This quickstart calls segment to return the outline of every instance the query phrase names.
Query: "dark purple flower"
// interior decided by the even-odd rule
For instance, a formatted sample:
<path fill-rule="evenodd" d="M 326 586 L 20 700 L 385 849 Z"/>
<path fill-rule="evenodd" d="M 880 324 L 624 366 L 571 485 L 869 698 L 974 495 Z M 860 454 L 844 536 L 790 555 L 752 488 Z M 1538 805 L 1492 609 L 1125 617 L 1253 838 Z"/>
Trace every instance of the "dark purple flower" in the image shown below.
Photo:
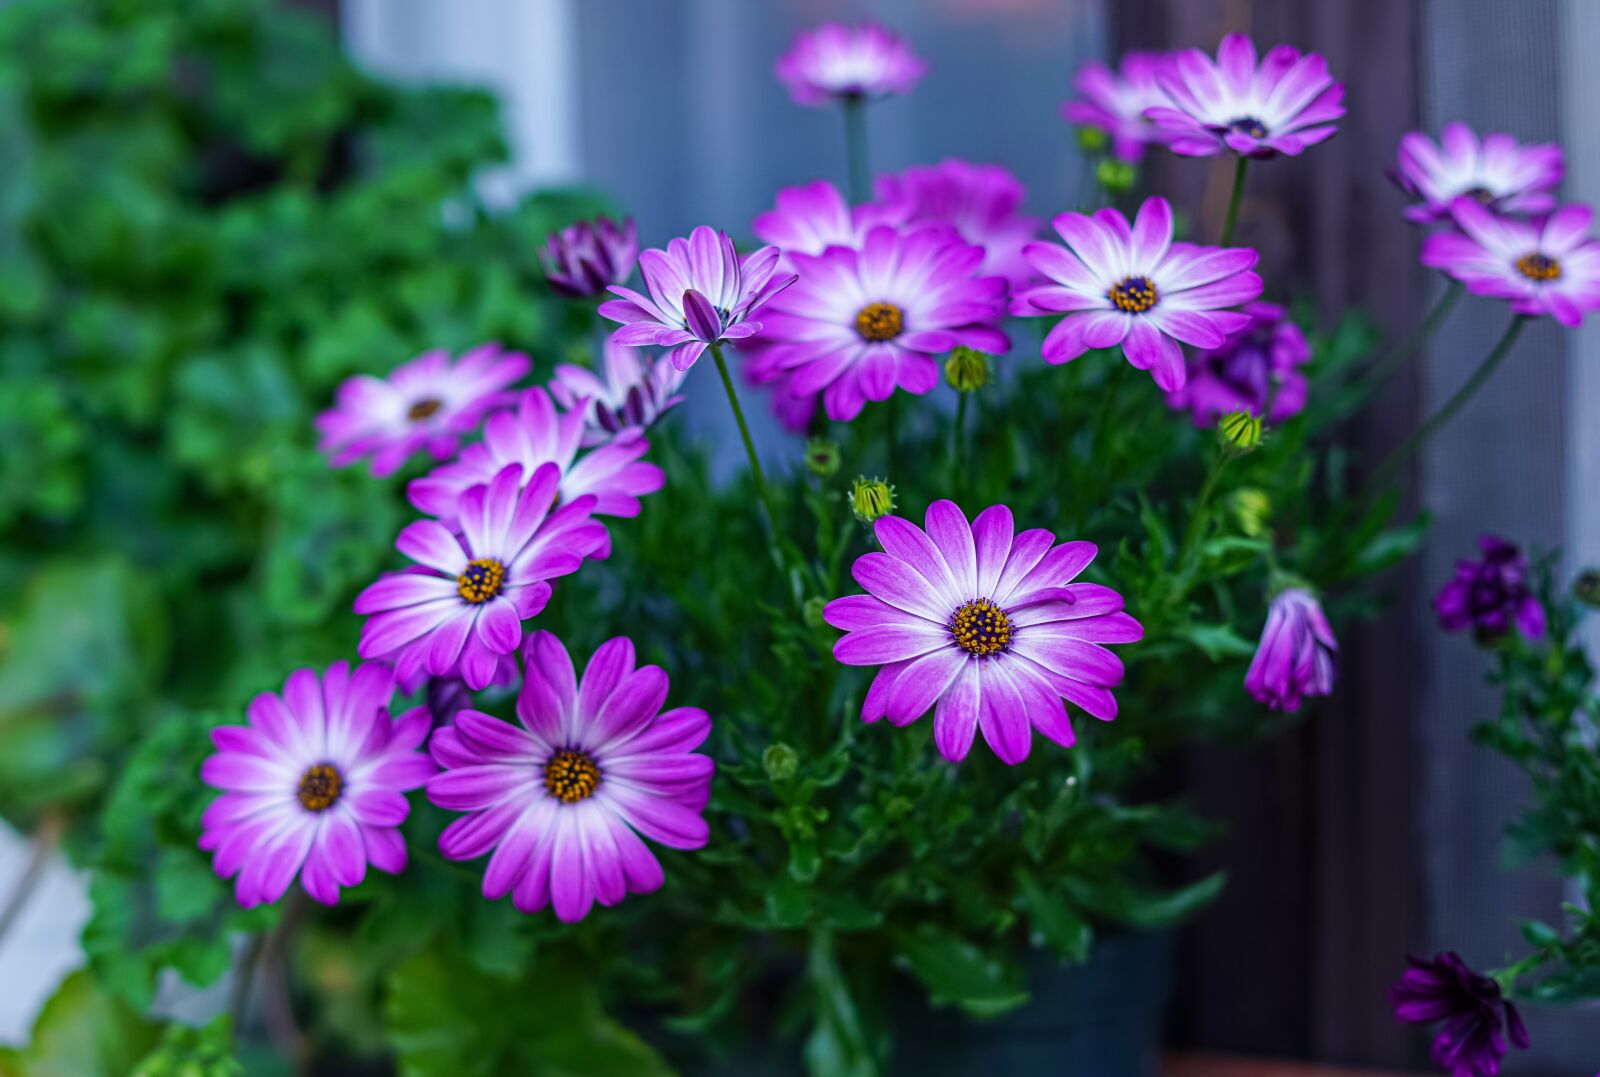
<path fill-rule="evenodd" d="M 1283 307 L 1263 302 L 1252 302 L 1240 309 L 1251 320 L 1245 327 L 1229 335 L 1220 347 L 1204 350 L 1189 356 L 1186 384 L 1166 395 L 1171 408 L 1190 411 L 1197 426 L 1212 426 L 1222 414 L 1241 409 L 1272 422 L 1280 422 L 1299 414 L 1306 405 L 1308 381 L 1300 368 L 1311 359 L 1311 349 L 1300 329 L 1291 321 Z"/>
<path fill-rule="evenodd" d="M 1409 968 L 1390 989 L 1389 998 L 1397 1021 L 1416 1024 L 1444 1023 L 1435 1036 L 1432 1051 L 1433 1065 L 1455 1077 L 1496 1077 L 1507 1051 L 1506 1037 L 1521 1051 L 1529 1048 L 1528 1034 L 1514 1005 L 1504 998 L 1498 982 L 1473 970 L 1455 952 L 1444 952 L 1429 961 L 1408 955 Z"/>
<path fill-rule="evenodd" d="M 585 298 L 601 295 L 609 286 L 623 283 L 631 274 L 638 252 L 636 225 L 631 217 L 619 225 L 602 216 L 592 222 L 584 221 L 573 224 L 547 237 L 539 256 L 550 287 L 559 294 L 575 298 Z"/>
<path fill-rule="evenodd" d="M 1482 560 L 1458 560 L 1455 576 L 1441 588 L 1435 599 L 1435 607 L 1441 626 L 1450 632 L 1470 628 L 1481 638 L 1492 639 L 1502 636 L 1514 627 L 1528 640 L 1542 639 L 1546 628 L 1545 612 L 1528 584 L 1528 561 L 1518 547 L 1493 534 L 1482 534 L 1478 540 Z"/>
<path fill-rule="evenodd" d="M 1336 675 L 1335 662 L 1338 646 L 1330 625 L 1315 597 L 1301 588 L 1288 588 L 1273 598 L 1260 642 L 1245 679 L 1245 687 L 1252 697 L 1274 709 L 1297 711 L 1304 697 L 1330 695 Z"/>

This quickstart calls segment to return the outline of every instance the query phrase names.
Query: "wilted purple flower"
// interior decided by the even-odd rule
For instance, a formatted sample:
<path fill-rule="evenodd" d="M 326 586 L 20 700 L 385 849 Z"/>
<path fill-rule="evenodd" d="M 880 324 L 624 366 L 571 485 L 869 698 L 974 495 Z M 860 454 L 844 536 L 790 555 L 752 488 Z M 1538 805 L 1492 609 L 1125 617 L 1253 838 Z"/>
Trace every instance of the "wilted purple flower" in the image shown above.
<path fill-rule="evenodd" d="M 462 534 L 458 537 L 437 520 L 418 520 L 401 531 L 395 546 L 415 562 L 417 569 L 389 574 L 367 587 L 355 600 L 354 612 L 369 616 L 362 628 L 358 654 L 393 662 L 401 679 L 410 681 L 419 667 L 436 677 L 458 672 L 470 689 L 480 690 L 490 683 L 500 666 L 500 657 L 514 651 L 522 639 L 522 623 L 544 610 L 552 590 L 549 580 L 572 573 L 605 539 L 605 527 L 589 518 L 596 500 L 587 495 L 555 508 L 560 472 L 554 463 L 544 463 L 523 486 L 521 465 L 507 465 L 489 484 L 474 486 L 462 494 L 457 508 Z"/>
<path fill-rule="evenodd" d="M 1405 209 L 1406 218 L 1422 225 L 1447 219 L 1456 197 L 1468 197 L 1500 214 L 1531 214 L 1547 212 L 1555 206 L 1554 192 L 1564 175 L 1564 152 L 1555 144 L 1521 145 L 1510 134 L 1488 133 L 1480 139 L 1469 126 L 1458 122 L 1445 125 L 1438 145 L 1423 132 L 1414 131 L 1403 136 L 1398 149 L 1398 165 L 1392 177 L 1403 190 L 1422 201 Z"/>
<path fill-rule="evenodd" d="M 1529 641 L 1542 638 L 1546 629 L 1545 611 L 1528 583 L 1529 567 L 1526 557 L 1517 546 L 1493 534 L 1483 534 L 1477 539 L 1482 559 L 1457 561 L 1455 576 L 1441 588 L 1435 599 L 1435 608 L 1441 627 L 1453 631 L 1471 628 L 1481 639 L 1492 639 L 1503 635 L 1514 627 Z"/>
<path fill-rule="evenodd" d="M 1191 411 L 1196 426 L 1211 426 L 1225 413 L 1242 409 L 1271 422 L 1281 422 L 1303 411 L 1309 386 L 1301 367 L 1311 359 L 1311 349 L 1299 327 L 1289 320 L 1283 307 L 1263 302 L 1252 302 L 1240 309 L 1250 318 L 1249 324 L 1230 334 L 1221 346 L 1192 354 L 1188 359 L 1186 384 L 1166 395 L 1169 407 Z"/>
<path fill-rule="evenodd" d="M 998 165 L 976 164 L 951 157 L 934 166 L 913 166 L 897 174 L 880 176 L 875 183 L 879 203 L 896 211 L 896 216 L 908 223 L 938 222 L 952 226 L 966 242 L 982 247 L 986 254 L 978 272 L 1005 277 L 1012 287 L 1022 286 L 1033 276 L 1032 268 L 1022 256 L 1022 246 L 1037 235 L 1042 220 L 1018 212 L 1027 194 L 1024 185 L 1008 170 Z"/>
<path fill-rule="evenodd" d="M 1588 236 L 1593 214 L 1588 205 L 1574 204 L 1563 206 L 1547 217 L 1529 221 L 1500 217 L 1471 197 L 1457 197 L 1450 210 L 1461 232 L 1440 232 L 1426 238 L 1421 253 L 1422 264 L 1437 268 L 1465 284 L 1472 293 L 1510 300 L 1511 310 L 1524 315 L 1547 315 L 1572 328 L 1581 325 L 1585 312 L 1600 309 L 1600 243 Z"/>
<path fill-rule="evenodd" d="M 625 347 L 609 339 L 604 344 L 604 379 L 588 368 L 567 364 L 558 365 L 548 390 L 564 410 L 581 412 L 584 418 L 583 447 L 593 447 L 610 443 L 622 432 L 646 430 L 668 410 L 682 402 L 683 397 L 675 394 L 686 374 L 665 360 L 658 360 L 637 349 Z"/>
<path fill-rule="evenodd" d="M 435 732 L 428 747 L 444 770 L 426 786 L 429 799 L 444 809 L 467 813 L 446 827 L 438 842 L 445 857 L 460 860 L 490 854 L 484 873 L 482 894 L 492 900 L 511 894 L 516 909 L 531 914 L 552 903 L 560 921 L 580 921 L 596 902 L 611 907 L 629 892 L 646 893 L 662 886 L 664 871 L 643 838 L 677 849 L 700 848 L 710 832 L 702 815 L 710 795 L 713 759 L 695 750 L 711 731 L 710 717 L 701 709 L 684 706 L 661 711 L 669 690 L 668 676 L 657 666 L 636 667 L 634 646 L 623 636 L 601 644 L 579 679 L 565 647 L 549 632 L 537 632 L 523 648 L 526 676 L 513 723 L 468 709 L 458 713 L 454 726 Z"/>
<path fill-rule="evenodd" d="M 431 351 L 394 369 L 385 380 L 365 374 L 351 377 L 339 386 L 336 407 L 317 416 L 316 425 L 322 436 L 318 450 L 332 454 L 331 465 L 339 468 L 371 455 L 371 474 L 381 478 L 394 472 L 419 450 L 425 449 L 436 459 L 448 459 L 456 451 L 460 437 L 476 428 L 486 413 L 515 401 L 508 387 L 528 372 L 531 362 L 521 353 L 504 353 L 492 342 L 467 351 L 454 364 L 446 350 Z"/>
<path fill-rule="evenodd" d="M 547 391 L 536 387 L 522 393 L 515 411 L 498 412 L 485 426 L 484 440 L 466 447 L 457 459 L 408 484 L 407 496 L 415 507 L 454 527 L 458 501 L 469 487 L 490 482 L 510 464 L 520 464 L 524 477 L 533 477 L 546 462 L 558 468 L 558 505 L 592 495 L 595 515 L 635 518 L 641 511 L 640 497 L 660 489 L 665 479 L 660 467 L 639 459 L 648 449 L 648 442 L 636 431 L 621 432 L 608 443 L 578 455 L 585 427 L 583 412 L 558 413 Z M 594 554 L 605 557 L 609 550 L 609 535 Z"/>
<path fill-rule="evenodd" d="M 1136 642 L 1144 636 L 1141 625 L 1125 611 L 1122 595 L 1103 585 L 1075 581 L 1098 553 L 1093 542 L 1073 541 L 1056 545 L 1053 533 L 1038 528 L 1015 534 L 1013 515 L 1004 504 L 985 509 L 970 523 L 955 503 L 941 499 L 928 507 L 924 529 L 898 516 L 880 516 L 873 526 L 882 551 L 862 555 L 851 569 L 856 581 L 869 593 L 838 598 L 825 606 L 825 621 L 846 633 L 833 647 L 841 664 L 880 667 L 863 701 L 862 720 L 908 725 L 934 707 L 934 740 L 942 756 L 958 762 L 966 756 L 978 731 L 1003 763 L 1018 764 L 1030 753 L 1032 730 L 1065 747 L 1076 741 L 1063 699 L 1102 721 L 1117 716 L 1113 688 L 1123 680 L 1123 662 L 1103 645 Z"/>
<path fill-rule="evenodd" d="M 1431 1054 L 1433 1065 L 1455 1077 L 1497 1077 L 1507 1052 L 1506 1035 L 1518 1049 L 1527 1050 L 1531 1043 L 1515 1005 L 1504 997 L 1500 985 L 1493 979 L 1473 971 L 1455 952 L 1443 952 L 1430 961 L 1408 954 L 1408 968 L 1390 990 L 1389 999 L 1397 1021 L 1415 1024 L 1444 1023 L 1435 1036 Z"/>
<path fill-rule="evenodd" d="M 829 22 L 799 34 L 788 52 L 777 59 L 774 72 L 798 105 L 818 106 L 841 100 L 870 98 L 908 93 L 926 72 L 927 66 L 902 38 L 876 23 L 866 22 L 853 27 Z"/>
<path fill-rule="evenodd" d="M 801 273 L 800 283 L 771 307 L 766 335 L 774 364 L 795 374 L 788 391 L 800 397 L 822 392 L 827 413 L 835 422 L 856 418 L 867 401 L 884 401 L 898 388 L 917 394 L 930 392 L 939 381 L 939 365 L 934 357 L 961 343 L 995 355 L 1007 351 L 1010 341 L 997 326 L 1005 311 L 1004 278 L 977 276 L 984 249 L 966 244 L 948 226 L 928 225 L 899 229 L 883 225 L 870 230 L 860 248 L 833 246 L 816 256 L 796 253 L 789 255 Z"/>
<path fill-rule="evenodd" d="M 1137 369 L 1150 371 L 1157 385 L 1168 392 L 1185 385 L 1186 368 L 1180 342 L 1203 348 L 1220 348 L 1229 335 L 1250 325 L 1249 315 L 1224 309 L 1255 299 L 1262 291 L 1262 279 L 1251 270 L 1259 256 L 1248 248 L 1213 248 L 1173 242 L 1173 218 L 1169 202 L 1156 196 L 1143 203 L 1132 226 L 1117 209 L 1101 209 L 1092 216 L 1064 212 L 1052 224 L 1067 246 L 1035 241 L 1023 247 L 1025 258 L 1052 283 L 1023 290 L 1011 301 L 1013 315 L 1067 314 L 1046 336 L 1041 353 L 1047 362 L 1057 364 L 1073 360 L 1089 349 L 1121 346 L 1126 358 Z"/>
<path fill-rule="evenodd" d="M 1110 136 L 1113 153 L 1124 162 L 1140 161 L 1147 146 L 1164 144 L 1169 136 L 1144 115 L 1148 109 L 1171 105 L 1171 99 L 1158 78 L 1172 66 L 1171 54 L 1134 51 L 1122 55 L 1118 71 L 1114 71 L 1097 61 L 1089 61 L 1082 66 L 1072 82 L 1084 98 L 1065 102 L 1061 109 L 1062 116 L 1069 122 L 1102 130 Z"/>
<path fill-rule="evenodd" d="M 410 811 L 405 792 L 420 787 L 436 769 L 427 755 L 417 751 L 432 725 L 427 708 L 416 707 L 392 721 L 387 710 L 393 691 L 394 671 L 379 665 L 360 665 L 353 672 L 341 661 L 319 676 L 314 669 L 299 669 L 288 678 L 282 695 L 262 692 L 248 707 L 248 725 L 219 727 L 211 732 L 217 751 L 202 764 L 201 780 L 225 792 L 204 811 L 199 847 L 214 854 L 214 871 L 224 879 L 237 875 L 236 900 L 246 908 L 278 901 L 298 872 L 305 892 L 322 904 L 337 904 L 341 888 L 359 885 L 369 864 L 391 874 L 406 867 L 406 849 L 399 827 Z"/>
<path fill-rule="evenodd" d="M 1330 625 L 1315 597 L 1301 588 L 1289 588 L 1277 594 L 1272 600 L 1260 642 L 1245 679 L 1245 686 L 1250 695 L 1273 709 L 1298 711 L 1303 697 L 1330 695 L 1335 680 L 1337 644 Z"/>
<path fill-rule="evenodd" d="M 1342 84 L 1333 82 L 1324 57 L 1285 45 L 1274 46 L 1258 65 L 1255 46 L 1247 35 L 1229 34 L 1221 41 L 1216 60 L 1195 48 L 1174 53 L 1172 67 L 1158 76 L 1172 103 L 1149 108 L 1145 115 L 1168 134 L 1173 152 L 1189 156 L 1208 156 L 1230 152 L 1249 158 L 1270 158 L 1280 154 L 1295 155 L 1336 133 L 1335 121 L 1344 115 Z"/>
<path fill-rule="evenodd" d="M 760 331 L 763 323 L 749 319 L 754 312 L 795 281 L 793 275 L 775 275 L 780 254 L 776 247 L 764 247 L 740 258 L 727 234 L 700 225 L 687 240 L 674 238 L 665 250 L 649 249 L 640 254 L 639 263 L 650 297 L 616 285 L 609 290 L 622 298 L 600 304 L 599 314 L 622 324 L 611 336 L 619 344 L 632 347 L 651 345 L 673 349 L 668 357 L 678 370 L 688 370 L 708 346 L 748 337 Z"/>
<path fill-rule="evenodd" d="M 600 295 L 611 285 L 623 283 L 631 274 L 638 252 L 637 232 L 633 218 L 626 219 L 620 226 L 602 215 L 592 222 L 585 221 L 572 224 L 548 236 L 539 255 L 549 286 L 559 294 L 574 298 L 585 298 Z"/>

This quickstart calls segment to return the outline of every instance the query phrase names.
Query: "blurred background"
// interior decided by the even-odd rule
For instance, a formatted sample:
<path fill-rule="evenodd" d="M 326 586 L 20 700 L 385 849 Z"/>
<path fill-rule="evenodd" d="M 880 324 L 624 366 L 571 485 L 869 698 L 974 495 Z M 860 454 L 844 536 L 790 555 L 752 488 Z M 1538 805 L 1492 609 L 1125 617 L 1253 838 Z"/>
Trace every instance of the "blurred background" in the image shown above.
<path fill-rule="evenodd" d="M 1348 118 L 1327 148 L 1252 171 L 1238 241 L 1260 248 L 1271 292 L 1313 297 L 1326 315 L 1357 304 L 1392 338 L 1413 325 L 1438 283 L 1416 265 L 1418 234 L 1400 220 L 1403 198 L 1384 176 L 1401 133 L 1457 120 L 1567 149 L 1566 200 L 1600 199 L 1600 131 L 1589 114 L 1599 92 L 1600 3 L 1579 0 L 906 0 L 298 0 L 333 25 L 344 48 L 368 71 L 400 82 L 481 86 L 499 98 L 510 151 L 505 165 L 478 178 L 489 204 L 509 205 L 531 188 L 594 186 L 636 216 L 646 246 L 710 221 L 740 235 L 779 187 L 845 172 L 837 114 L 792 106 L 770 69 L 797 29 L 825 19 L 877 18 L 900 31 L 933 66 L 917 93 L 876 106 L 869 117 L 872 166 L 883 171 L 951 156 L 1005 163 L 1029 186 L 1029 211 L 1048 216 L 1073 205 L 1082 169 L 1071 131 L 1057 115 L 1080 63 L 1133 48 L 1213 47 L 1230 29 L 1323 52 L 1347 88 Z M 1424 1062 L 1424 1037 L 1394 1024 L 1383 997 L 1406 952 L 1457 948 L 1473 965 L 1496 965 L 1516 945 L 1516 917 L 1549 916 L 1564 894 L 1551 864 L 1506 869 L 1499 861 L 1499 829 L 1524 792 L 1511 766 L 1469 744 L 1465 731 L 1494 707 L 1469 640 L 1434 632 L 1428 598 L 1485 529 L 1563 553 L 1568 570 L 1600 560 L 1600 327 L 1561 333 L 1542 323 L 1529 329 L 1512 362 L 1416 465 L 1415 500 L 1434 520 L 1427 551 L 1394 574 L 1389 612 L 1348 641 L 1344 686 L 1313 720 L 1269 744 L 1195 748 L 1169 780 L 1231 829 L 1200 866 L 1227 866 L 1232 880 L 1221 902 L 1184 934 L 1170 1039 L 1179 1047 L 1396 1067 Z M 47 879 L 0 950 L 0 1040 L 18 1040 L 54 979 L 71 966 L 87 905 L 71 872 L 51 862 Z M 1454 389 L 1501 323 L 1498 306 L 1468 302 L 1351 438 L 1366 454 L 1380 453 Z M 1509 1060 L 1514 1074 L 1587 1074 L 1595 1065 L 1600 1013 L 1529 1014 L 1538 1061 Z M 1154 155 L 1151 184 L 1205 219 L 1220 218 L 1229 165 Z M 0 890 L 25 869 L 26 844 L 8 833 L 0 855 Z M 720 400 L 689 391 L 694 424 L 726 427 Z M 768 424 L 763 439 L 776 452 L 780 435 Z"/>

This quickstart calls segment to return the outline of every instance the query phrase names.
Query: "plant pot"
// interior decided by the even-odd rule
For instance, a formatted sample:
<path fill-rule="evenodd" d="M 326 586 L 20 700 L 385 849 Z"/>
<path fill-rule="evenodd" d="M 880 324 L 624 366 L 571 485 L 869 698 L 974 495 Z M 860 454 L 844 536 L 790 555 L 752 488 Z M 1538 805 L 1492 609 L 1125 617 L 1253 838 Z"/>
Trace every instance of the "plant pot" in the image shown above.
<path fill-rule="evenodd" d="M 953 1010 L 929 1011 L 925 1005 L 907 1005 L 897 1014 L 895 1055 L 890 1071 L 896 1077 L 971 1077 L 1034 1077 L 1038 1075 L 1080 1074 L 1095 1077 L 1157 1077 L 1164 1010 L 1171 990 L 1174 938 L 1170 933 L 1113 936 L 1097 941 L 1087 964 L 1062 968 L 1046 955 L 1038 954 L 1027 965 L 1031 999 L 1026 1007 L 992 1020 L 976 1020 Z"/>

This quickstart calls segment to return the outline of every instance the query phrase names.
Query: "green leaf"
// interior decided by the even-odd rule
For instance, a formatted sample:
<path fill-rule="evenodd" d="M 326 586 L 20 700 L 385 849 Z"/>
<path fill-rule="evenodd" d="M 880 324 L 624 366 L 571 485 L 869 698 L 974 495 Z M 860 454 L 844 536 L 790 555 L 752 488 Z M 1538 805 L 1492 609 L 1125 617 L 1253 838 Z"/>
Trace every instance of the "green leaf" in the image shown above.
<path fill-rule="evenodd" d="M 934 1005 L 957 1005 L 975 1016 L 994 1016 L 1025 1004 L 1028 998 L 1020 970 L 985 952 L 966 940 L 931 924 L 925 924 L 914 931 L 900 930 L 893 933 L 898 963 L 923 982 Z"/>
<path fill-rule="evenodd" d="M 29 1045 L 8 1056 L 0 1054 L 0 1072 L 9 1077 L 125 1077 L 157 1042 L 160 1027 L 146 1020 L 120 1000 L 102 992 L 85 969 L 69 974 L 44 1006 L 34 1024 Z"/>
<path fill-rule="evenodd" d="M 1016 878 L 1018 887 L 1017 902 L 1020 911 L 1028 918 L 1030 927 L 1029 941 L 1036 947 L 1048 949 L 1063 961 L 1078 963 L 1087 960 L 1093 940 L 1093 930 L 1086 920 L 1073 908 L 1069 901 L 1048 891 L 1026 867 L 1017 869 Z"/>
<path fill-rule="evenodd" d="M 143 1059 L 132 1072 L 131 1077 L 244 1077 L 245 1069 L 233 1056 L 232 1020 L 230 1015 L 222 1014 L 204 1026 L 196 1027 L 175 1023 L 169 1025 L 159 1046 Z"/>
<path fill-rule="evenodd" d="M 1095 879 L 1074 876 L 1067 878 L 1064 884 L 1075 903 L 1082 909 L 1109 922 L 1142 930 L 1155 930 L 1175 926 L 1194 915 L 1218 896 L 1226 883 L 1226 872 L 1220 871 L 1185 887 L 1166 892 L 1143 889 L 1116 875 Z"/>
<path fill-rule="evenodd" d="M 1255 645 L 1238 635 L 1230 625 L 1190 623 L 1175 629 L 1174 635 L 1189 642 L 1214 662 L 1230 658 L 1247 657 L 1254 654 Z"/>

